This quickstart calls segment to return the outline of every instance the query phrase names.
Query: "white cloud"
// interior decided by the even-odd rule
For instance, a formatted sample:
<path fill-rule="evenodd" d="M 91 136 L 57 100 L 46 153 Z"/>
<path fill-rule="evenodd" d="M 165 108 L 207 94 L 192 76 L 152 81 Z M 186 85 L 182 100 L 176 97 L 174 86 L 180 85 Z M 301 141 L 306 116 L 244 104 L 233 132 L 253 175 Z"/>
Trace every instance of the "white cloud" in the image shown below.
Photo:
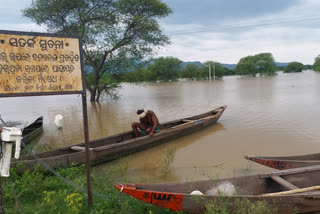
<path fill-rule="evenodd" d="M 277 62 L 283 62 L 298 61 L 304 63 L 313 64 L 314 59 L 320 52 L 320 33 L 318 29 L 320 4 L 320 0 L 301 0 L 299 4 L 291 7 L 279 13 L 275 13 L 257 17 L 249 19 L 239 19 L 226 22 L 221 21 L 227 19 L 229 14 L 224 11 L 214 17 L 221 17 L 220 26 L 204 26 L 199 18 L 197 22 L 197 14 L 191 14 L 195 24 L 171 25 L 163 23 L 162 25 L 166 33 L 171 32 L 171 45 L 166 47 L 159 52 L 158 56 L 171 56 L 176 57 L 184 61 L 202 61 L 213 60 L 225 63 L 237 63 L 239 59 L 248 55 L 252 55 L 263 52 L 271 52 Z M 1 30 L 7 30 L 22 31 L 45 32 L 45 28 L 30 22 L 30 20 L 22 16 L 21 10 L 31 5 L 32 0 L 12 0 L 10 1 L 0 0 L 0 14 Z M 318 20 L 310 21 L 252 27 L 240 28 L 229 28 L 237 26 L 262 24 L 263 23 L 282 22 L 313 18 L 318 16 Z M 173 33 L 199 31 L 207 31 L 198 33 L 189 33 L 181 35 L 173 35 Z M 190 16 L 190 11 L 185 11 L 185 17 Z M 207 32 L 209 30 L 220 29 L 220 31 L 211 32 Z M 210 1 L 206 1 L 208 5 Z"/>
<path fill-rule="evenodd" d="M 313 64 L 315 57 L 320 54 L 320 30 L 318 30 L 318 24 L 320 20 L 318 13 L 320 9 L 320 1 L 314 0 L 304 0 L 301 4 L 290 8 L 283 12 L 266 16 L 261 16 L 254 19 L 236 20 L 224 24 L 220 26 L 211 27 L 198 25 L 163 25 L 167 32 L 171 32 L 171 45 L 160 51 L 158 56 L 171 56 L 176 57 L 184 61 L 203 61 L 212 60 L 224 63 L 237 63 L 239 59 L 246 56 L 264 52 L 271 52 L 277 62 L 287 62 L 296 61 L 308 64 Z M 289 21 L 294 21 L 314 18 L 319 18 L 313 21 L 286 23 Z M 229 26 L 241 26 L 258 25 L 262 26 L 242 28 L 233 28 Z M 205 29 L 207 32 L 189 33 L 193 31 L 200 31 Z M 186 34 L 174 35 L 178 32 L 186 32 Z M 220 31 L 212 32 L 207 30 L 220 29 Z M 269 23 L 274 23 L 276 22 L 280 24 L 269 25 Z"/>

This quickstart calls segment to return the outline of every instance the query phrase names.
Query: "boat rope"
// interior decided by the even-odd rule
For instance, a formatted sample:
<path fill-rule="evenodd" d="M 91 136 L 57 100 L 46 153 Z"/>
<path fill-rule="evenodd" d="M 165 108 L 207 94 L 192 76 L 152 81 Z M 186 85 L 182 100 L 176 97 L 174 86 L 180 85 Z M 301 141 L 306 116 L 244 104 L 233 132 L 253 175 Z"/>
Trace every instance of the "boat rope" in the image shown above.
<path fill-rule="evenodd" d="M 10 177 L 8 177 L 8 179 L 11 189 L 12 192 L 18 207 L 22 214 L 24 214 L 24 211 L 21 205 L 20 204 L 19 200 L 16 194 L 14 187 L 14 185 Z"/>
<path fill-rule="evenodd" d="M 85 193 L 87 193 L 87 189 L 67 179 L 58 173 L 45 162 L 31 149 L 22 141 L 21 140 L 21 144 L 34 158 L 36 160 L 45 168 L 51 172 L 60 179 L 66 183 L 81 191 Z M 105 195 L 100 193 L 92 192 L 92 195 L 98 198 L 109 201 L 113 201 L 110 199 L 119 199 L 119 202 L 121 202 L 120 198 L 121 199 L 126 198 L 124 197 L 117 197 Z"/>
<path fill-rule="evenodd" d="M 252 162 L 253 161 L 247 160 L 246 174 L 247 175 L 249 175 L 249 171 L 251 170 Z"/>

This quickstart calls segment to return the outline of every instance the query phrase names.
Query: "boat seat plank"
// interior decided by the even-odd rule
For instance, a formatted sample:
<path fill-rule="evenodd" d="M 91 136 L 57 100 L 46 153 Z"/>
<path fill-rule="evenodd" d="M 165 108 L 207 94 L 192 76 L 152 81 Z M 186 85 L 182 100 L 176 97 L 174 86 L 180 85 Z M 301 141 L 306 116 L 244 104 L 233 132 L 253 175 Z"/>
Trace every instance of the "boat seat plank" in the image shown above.
<path fill-rule="evenodd" d="M 219 116 L 216 114 L 214 115 L 213 115 L 206 117 L 202 118 L 200 118 L 204 120 L 211 119 Z"/>
<path fill-rule="evenodd" d="M 278 176 L 289 175 L 301 173 L 317 171 L 318 170 L 320 170 L 320 165 L 316 165 L 314 166 L 305 167 L 299 168 L 295 168 L 282 171 L 277 171 L 266 174 L 264 174 L 260 175 L 260 178 L 267 178 L 273 176 Z"/>
<path fill-rule="evenodd" d="M 300 189 L 294 185 L 293 184 L 278 176 L 271 176 L 271 179 L 276 182 L 283 186 L 284 187 L 288 190 L 291 190 Z"/>

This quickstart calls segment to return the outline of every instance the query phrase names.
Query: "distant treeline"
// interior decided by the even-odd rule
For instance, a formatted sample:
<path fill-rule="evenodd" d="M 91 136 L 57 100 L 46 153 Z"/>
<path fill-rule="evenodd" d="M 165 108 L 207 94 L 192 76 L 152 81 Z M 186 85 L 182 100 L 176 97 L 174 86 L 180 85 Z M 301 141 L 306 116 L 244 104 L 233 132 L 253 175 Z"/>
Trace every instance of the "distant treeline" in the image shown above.
<path fill-rule="evenodd" d="M 240 59 L 235 68 L 236 69 L 230 69 L 223 66 L 219 62 L 209 61 L 206 62 L 201 65 L 198 65 L 191 63 L 181 67 L 182 61 L 173 57 L 162 57 L 155 59 L 149 64 L 141 66 L 136 66 L 137 68 L 130 72 L 124 72 L 116 75 L 116 79 L 120 82 L 152 82 L 161 81 L 165 82 L 170 81 L 175 81 L 178 79 L 183 78 L 191 80 L 200 80 L 209 79 L 209 65 L 211 72 L 211 76 L 217 79 L 230 75 L 240 75 L 255 76 L 258 74 L 261 76 L 266 76 L 275 75 L 277 71 L 283 71 L 288 73 L 293 72 L 300 72 L 307 69 L 313 69 L 316 71 L 320 71 L 320 56 L 316 57 L 314 65 L 304 65 L 298 62 L 292 62 L 284 66 L 277 66 L 271 53 L 262 53 L 252 56 L 248 56 Z"/>

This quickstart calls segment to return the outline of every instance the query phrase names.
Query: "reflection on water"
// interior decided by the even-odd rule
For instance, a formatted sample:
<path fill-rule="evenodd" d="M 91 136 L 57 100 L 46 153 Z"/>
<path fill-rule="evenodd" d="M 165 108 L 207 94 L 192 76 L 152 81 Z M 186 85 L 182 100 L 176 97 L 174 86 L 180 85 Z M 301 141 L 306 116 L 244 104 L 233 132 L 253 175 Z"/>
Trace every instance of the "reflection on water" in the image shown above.
<path fill-rule="evenodd" d="M 226 77 L 222 80 L 166 83 L 137 85 L 124 84 L 120 91 L 120 100 L 104 100 L 99 103 L 88 103 L 89 129 L 90 140 L 129 130 L 132 122 L 137 120 L 135 113 L 141 107 L 155 111 L 161 122 L 199 114 L 226 104 L 228 107 L 220 119 L 218 123 L 205 129 L 115 161 L 94 168 L 94 172 L 101 174 L 108 173 L 108 169 L 128 164 L 127 172 L 129 177 L 135 180 L 154 181 L 176 181 L 197 179 L 212 178 L 267 171 L 271 169 L 255 164 L 249 164 L 251 171 L 247 171 L 248 162 L 242 157 L 247 154 L 266 155 L 270 156 L 281 155 L 295 155 L 320 152 L 320 134 L 319 130 L 320 112 L 320 74 L 312 71 L 306 71 L 302 73 L 290 74 L 278 74 L 277 76 L 253 78 L 245 77 Z M 0 113 L 3 119 L 22 123 L 32 122 L 40 115 L 44 115 L 44 132 L 40 138 L 34 142 L 35 147 L 47 145 L 52 148 L 57 148 L 83 141 L 83 130 L 81 97 L 76 95 L 27 97 L 17 98 L 1 98 Z M 168 148 L 176 148 L 176 154 L 169 173 L 164 177 L 159 177 Z M 54 118 L 56 114 L 64 115 L 63 129 L 59 130 L 55 127 Z"/>

